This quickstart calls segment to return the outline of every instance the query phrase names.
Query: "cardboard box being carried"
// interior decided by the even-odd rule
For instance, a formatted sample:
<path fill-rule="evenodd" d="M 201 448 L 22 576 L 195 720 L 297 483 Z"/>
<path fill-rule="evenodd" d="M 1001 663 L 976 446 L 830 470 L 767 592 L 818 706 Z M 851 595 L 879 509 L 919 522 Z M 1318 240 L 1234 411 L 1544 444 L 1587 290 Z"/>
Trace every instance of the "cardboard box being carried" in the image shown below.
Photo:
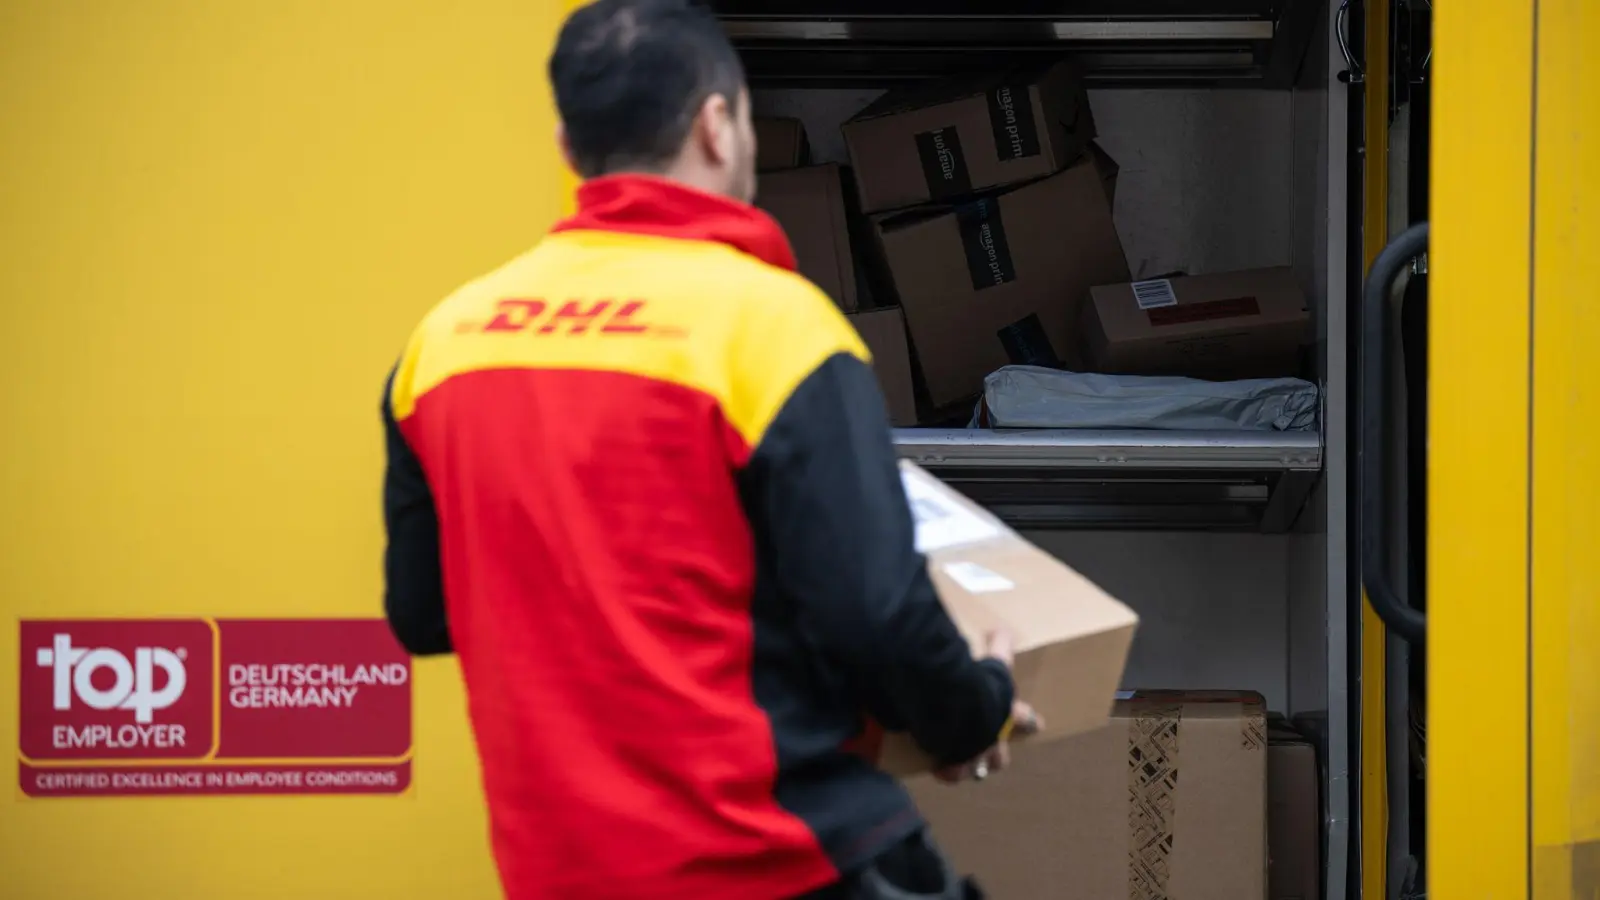
<path fill-rule="evenodd" d="M 1028 900 L 1045 897 L 1211 900 L 1264 900 L 1266 893 L 1267 738 L 1262 697 L 1248 692 L 1137 692 L 1117 702 L 1110 727 L 1056 743 L 1017 746 L 1011 766 L 981 784 L 950 787 L 922 777 L 911 782 L 912 794 L 931 825 L 935 841 L 996 900 Z"/>
<path fill-rule="evenodd" d="M 894 288 L 907 319 L 929 400 L 936 408 L 979 395 L 985 375 L 1009 363 L 1077 363 L 1080 313 L 1092 285 L 1126 280 L 1128 267 L 1098 167 L 1087 157 L 1061 173 L 959 205 L 930 207 L 875 217 L 874 227 Z"/>
<path fill-rule="evenodd" d="M 843 125 L 843 133 L 853 166 L 858 174 L 862 210 L 870 213 L 953 199 L 992 188 L 1031 180 L 1063 169 L 1084 154 L 1096 132 L 1086 93 L 1070 65 L 1064 63 L 982 79 L 970 79 L 887 93 Z"/>
<path fill-rule="evenodd" d="M 914 464 L 902 462 L 902 480 L 916 525 L 917 547 L 927 555 L 931 578 L 950 616 L 978 653 L 990 631 L 1004 627 L 1016 638 L 1014 673 L 1018 695 L 1032 704 L 1048 725 L 1040 734 L 1018 740 L 1018 744 L 1048 743 L 1104 726 L 1123 672 L 1137 619 L 1136 614 L 1084 577 L 1008 528 L 992 515 Z M 934 762 L 905 734 L 879 735 L 862 748 L 881 768 L 897 776 L 927 772 Z"/>
<path fill-rule="evenodd" d="M 803 125 L 797 118 L 757 117 L 752 121 L 757 142 L 756 161 L 758 171 L 764 172 L 799 167 L 809 163 L 809 146 Z"/>
<path fill-rule="evenodd" d="M 842 170 L 836 163 L 769 173 L 760 176 L 756 204 L 771 215 L 784 228 L 795 254 L 799 271 L 831 297 L 847 313 L 858 308 L 856 273 L 849 232 Z"/>
<path fill-rule="evenodd" d="M 918 422 L 909 346 L 903 314 L 900 309 L 891 307 L 854 313 L 846 315 L 873 356 L 873 367 L 885 397 L 891 424 L 897 427 L 913 426 Z"/>
<path fill-rule="evenodd" d="M 1308 341 L 1311 319 L 1305 298 L 1288 266 L 1255 270 L 1104 285 L 1093 288 L 1084 315 L 1085 350 L 1091 370 L 1110 374 L 1175 375 L 1217 379 L 1298 376 L 1300 348 Z"/>

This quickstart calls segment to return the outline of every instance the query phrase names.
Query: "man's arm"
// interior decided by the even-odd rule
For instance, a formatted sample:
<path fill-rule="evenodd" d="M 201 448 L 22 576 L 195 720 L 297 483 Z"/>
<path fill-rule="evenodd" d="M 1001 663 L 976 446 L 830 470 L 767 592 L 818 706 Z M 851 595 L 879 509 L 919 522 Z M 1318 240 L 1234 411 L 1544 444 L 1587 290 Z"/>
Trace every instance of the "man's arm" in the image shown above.
<path fill-rule="evenodd" d="M 416 656 L 452 653 L 452 645 L 446 622 L 436 509 L 420 463 L 401 433 L 393 412 L 392 395 L 394 377 L 392 373 L 384 391 L 382 414 L 386 440 L 386 465 L 383 493 L 383 507 L 387 541 L 384 560 L 385 594 L 385 614 L 394 634 L 405 649 Z"/>
<path fill-rule="evenodd" d="M 850 352 L 840 352 L 824 360 L 794 388 L 763 433 L 743 474 L 744 494 L 757 530 L 771 545 L 779 591 L 795 600 L 802 626 L 822 650 L 847 665 L 870 711 L 885 727 L 906 729 L 923 749 L 945 765 L 967 762 L 993 745 L 1011 711 L 1014 689 L 1008 668 L 998 660 L 977 661 L 936 595 L 923 556 L 914 549 L 914 528 L 899 473 L 882 396 L 869 364 Z"/>

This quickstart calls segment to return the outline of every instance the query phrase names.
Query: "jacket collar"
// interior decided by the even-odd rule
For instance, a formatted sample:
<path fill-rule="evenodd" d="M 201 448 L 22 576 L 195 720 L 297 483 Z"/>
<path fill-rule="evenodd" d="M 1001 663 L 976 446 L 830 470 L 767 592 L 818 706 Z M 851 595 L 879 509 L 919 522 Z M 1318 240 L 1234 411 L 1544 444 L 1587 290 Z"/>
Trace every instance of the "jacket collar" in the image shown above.
<path fill-rule="evenodd" d="M 577 214 L 555 225 L 553 232 L 577 230 L 606 231 L 722 243 L 769 264 L 792 271 L 797 267 L 791 247 L 781 227 L 769 215 L 750 205 L 725 197 L 715 195 L 660 177 L 630 174 L 605 176 L 586 181 L 577 190 Z"/>

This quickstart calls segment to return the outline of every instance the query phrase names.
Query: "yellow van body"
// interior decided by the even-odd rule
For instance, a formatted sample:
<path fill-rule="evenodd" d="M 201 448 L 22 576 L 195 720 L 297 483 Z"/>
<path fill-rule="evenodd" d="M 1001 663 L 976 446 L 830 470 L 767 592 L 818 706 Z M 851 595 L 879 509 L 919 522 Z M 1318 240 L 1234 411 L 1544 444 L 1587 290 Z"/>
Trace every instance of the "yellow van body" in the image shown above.
<path fill-rule="evenodd" d="M 555 152 L 543 59 L 570 2 L 480 0 L 458 3 L 11 0 L 0 12 L 0 331 L 7 343 L 0 360 L 0 611 L 5 619 L 374 616 L 379 598 L 378 399 L 383 375 L 419 314 L 461 281 L 533 243 L 566 203 L 571 183 Z M 1438 0 L 1434 60 L 1430 562 L 1429 887 L 1434 900 L 1591 898 L 1600 887 L 1600 394 L 1600 284 L 1592 271 L 1600 227 L 1600 13 L 1588 0 Z M 0 795 L 0 898 L 464 899 L 497 897 L 470 733 L 453 662 L 428 660 L 415 669 L 414 786 L 396 797 L 183 797 L 29 800 L 18 784 Z M 19 645 L 0 639 L 0 745 L 18 746 Z M 1364 862 L 1381 872 L 1381 840 L 1367 841 Z"/>

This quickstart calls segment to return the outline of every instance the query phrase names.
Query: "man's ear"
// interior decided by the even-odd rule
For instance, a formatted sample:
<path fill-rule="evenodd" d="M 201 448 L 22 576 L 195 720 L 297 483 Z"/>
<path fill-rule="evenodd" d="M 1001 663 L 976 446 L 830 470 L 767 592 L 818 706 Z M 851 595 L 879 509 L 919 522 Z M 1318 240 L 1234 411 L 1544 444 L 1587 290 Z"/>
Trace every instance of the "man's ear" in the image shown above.
<path fill-rule="evenodd" d="M 705 99 L 696 116 L 693 131 L 695 141 L 708 162 L 720 166 L 729 165 L 737 150 L 736 121 L 734 111 L 727 98 L 719 94 L 713 94 Z"/>
<path fill-rule="evenodd" d="M 555 138 L 563 158 L 571 171 L 578 175 L 582 174 L 575 162 L 564 124 L 558 121 L 555 131 Z"/>

